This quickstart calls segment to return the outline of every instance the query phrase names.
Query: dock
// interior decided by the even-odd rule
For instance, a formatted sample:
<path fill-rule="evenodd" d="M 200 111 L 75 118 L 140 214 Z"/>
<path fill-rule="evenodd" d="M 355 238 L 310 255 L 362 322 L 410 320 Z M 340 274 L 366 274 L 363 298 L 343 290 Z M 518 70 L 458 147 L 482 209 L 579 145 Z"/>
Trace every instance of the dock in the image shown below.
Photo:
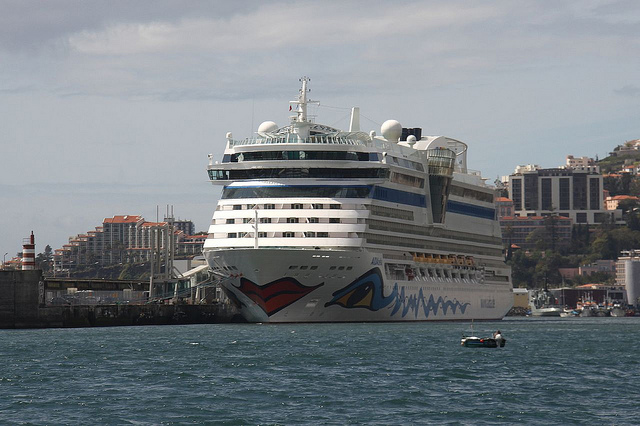
<path fill-rule="evenodd" d="M 67 278 L 45 278 L 40 270 L 14 270 L 0 271 L 0 328 L 10 329 L 21 328 L 116 326 L 194 324 L 243 322 L 234 305 L 219 302 L 214 299 L 203 300 L 204 303 L 175 303 L 168 300 L 148 299 L 149 283 L 124 280 L 79 279 Z M 71 295 L 75 297 L 63 297 L 59 295 Z M 94 297 L 98 293 L 102 297 Z"/>

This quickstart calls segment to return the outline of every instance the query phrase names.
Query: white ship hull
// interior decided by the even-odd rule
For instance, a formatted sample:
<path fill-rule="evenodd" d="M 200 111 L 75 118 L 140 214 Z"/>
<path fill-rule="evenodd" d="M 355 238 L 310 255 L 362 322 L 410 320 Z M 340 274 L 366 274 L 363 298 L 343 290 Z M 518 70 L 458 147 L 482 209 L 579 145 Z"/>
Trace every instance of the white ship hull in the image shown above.
<path fill-rule="evenodd" d="M 332 322 L 437 321 L 499 320 L 503 318 L 514 302 L 511 286 L 479 282 L 475 280 L 415 278 L 411 280 L 393 280 L 385 277 L 383 255 L 364 251 L 272 249 L 205 250 L 205 256 L 211 268 L 224 275 L 222 285 L 226 293 L 238 306 L 244 318 L 251 322 Z"/>

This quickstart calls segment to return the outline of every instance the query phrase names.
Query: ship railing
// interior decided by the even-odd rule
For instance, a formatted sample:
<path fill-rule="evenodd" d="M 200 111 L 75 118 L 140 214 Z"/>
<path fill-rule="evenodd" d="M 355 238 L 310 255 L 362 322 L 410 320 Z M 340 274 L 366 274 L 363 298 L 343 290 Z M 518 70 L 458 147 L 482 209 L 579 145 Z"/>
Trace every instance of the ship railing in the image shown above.
<path fill-rule="evenodd" d="M 481 171 L 475 170 L 467 169 L 467 174 L 476 176 L 481 177 L 482 177 L 482 175 Z"/>
<path fill-rule="evenodd" d="M 323 135 L 310 136 L 306 138 L 302 138 L 298 135 L 294 133 L 275 137 L 268 137 L 248 138 L 241 140 L 236 140 L 228 139 L 229 147 L 251 145 L 282 144 L 325 144 L 354 145 L 363 146 L 367 143 L 361 140 L 339 136 Z"/>

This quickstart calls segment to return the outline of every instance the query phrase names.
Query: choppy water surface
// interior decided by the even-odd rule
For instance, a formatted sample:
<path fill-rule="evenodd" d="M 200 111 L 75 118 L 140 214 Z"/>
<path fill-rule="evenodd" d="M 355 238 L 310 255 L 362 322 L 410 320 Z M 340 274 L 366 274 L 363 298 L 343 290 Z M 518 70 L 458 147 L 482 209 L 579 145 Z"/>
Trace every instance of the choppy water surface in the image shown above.
<path fill-rule="evenodd" d="M 640 362 L 640 318 L 577 318 L 573 319 L 521 319 L 475 324 L 476 334 L 489 334 L 499 327 L 508 340 L 504 349 L 474 349 L 459 346 L 459 337 L 469 324 L 452 323 L 279 325 L 213 325 L 35 330 L 0 330 L 0 423 L 73 424 L 164 424 L 225 422 L 230 424 L 355 423 L 401 424 L 411 423 L 456 424 L 637 424 Z"/>

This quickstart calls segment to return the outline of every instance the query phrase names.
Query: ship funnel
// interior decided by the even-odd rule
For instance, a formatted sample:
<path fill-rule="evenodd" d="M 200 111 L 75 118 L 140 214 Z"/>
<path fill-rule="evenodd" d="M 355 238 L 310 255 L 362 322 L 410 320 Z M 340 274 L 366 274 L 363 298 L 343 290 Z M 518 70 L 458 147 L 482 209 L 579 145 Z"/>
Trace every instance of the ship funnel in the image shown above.
<path fill-rule="evenodd" d="M 351 111 L 351 116 L 349 132 L 356 132 L 360 131 L 360 120 L 359 107 L 353 107 Z"/>

